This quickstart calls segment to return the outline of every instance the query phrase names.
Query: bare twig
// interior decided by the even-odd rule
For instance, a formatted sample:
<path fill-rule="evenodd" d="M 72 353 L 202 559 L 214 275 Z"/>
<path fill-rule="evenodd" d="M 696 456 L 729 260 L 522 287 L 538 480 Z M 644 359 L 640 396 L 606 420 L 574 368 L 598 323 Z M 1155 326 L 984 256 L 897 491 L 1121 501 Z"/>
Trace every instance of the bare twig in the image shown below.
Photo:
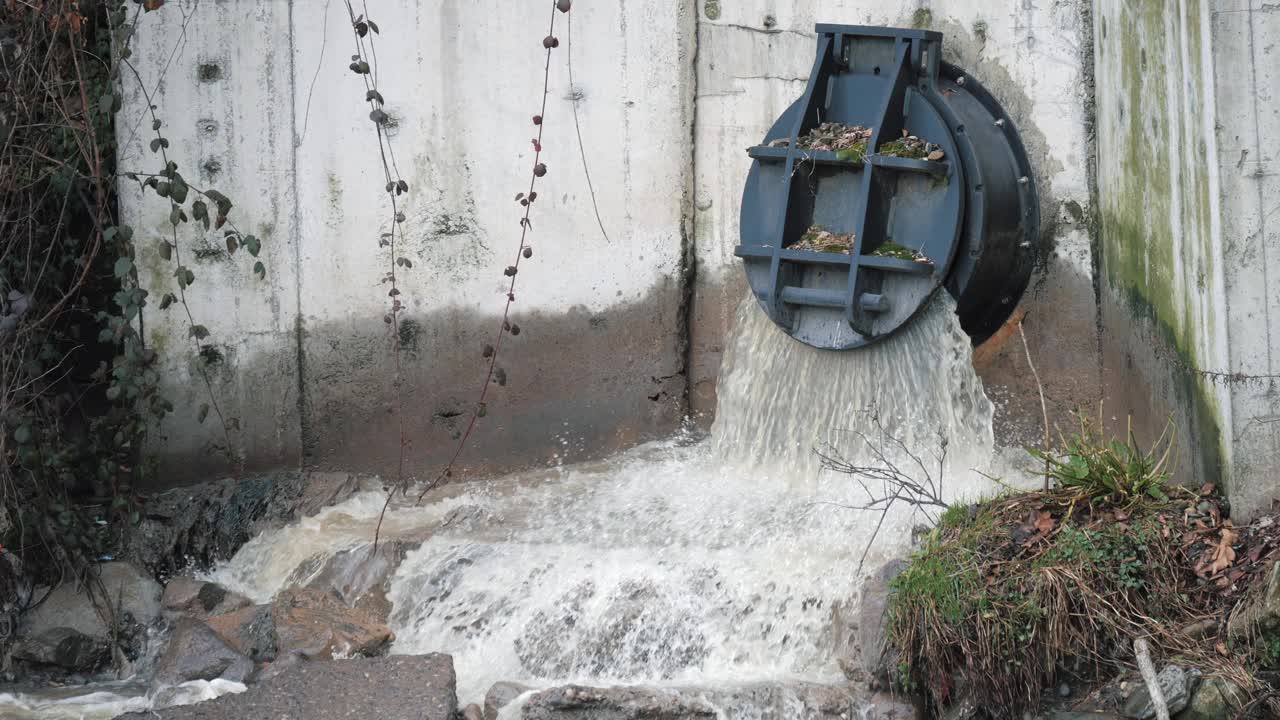
<path fill-rule="evenodd" d="M 1133 643 L 1135 655 L 1139 669 L 1150 696 L 1152 705 L 1156 712 L 1157 720 L 1169 720 L 1170 716 L 1168 707 L 1158 680 L 1157 674 L 1152 661 L 1148 642 L 1143 638 L 1136 638 Z"/>
<path fill-rule="evenodd" d="M 1050 431 L 1045 397 L 1042 383 L 1031 357 L 1022 322 L 1018 321 L 1018 329 L 1026 359 L 1030 368 L 1038 390 L 1042 413 L 1044 438 L 1042 451 L 1045 455 L 1044 490 L 1049 491 L 1050 471 L 1050 462 L 1049 458 L 1050 446 Z"/>
<path fill-rule="evenodd" d="M 878 413 L 874 410 L 866 413 L 878 437 L 873 439 L 866 432 L 856 429 L 850 431 L 871 454 L 870 463 L 848 461 L 830 442 L 822 449 L 815 450 L 823 469 L 852 476 L 867 496 L 867 501 L 860 505 L 843 505 L 836 503 L 821 503 L 855 510 L 879 512 L 879 518 L 863 550 L 857 571 L 861 573 L 866 559 L 889 513 L 896 504 L 903 503 L 920 511 L 931 525 L 938 522 L 937 509 L 945 510 L 948 506 L 942 496 L 943 476 L 948 443 L 945 437 L 940 437 L 938 451 L 934 454 L 938 465 L 936 475 L 917 453 L 911 451 L 902 439 L 887 430 Z M 902 469 L 887 448 L 895 448 L 906 456 L 919 470 L 919 479 Z M 876 490 L 867 484 L 880 485 Z"/>

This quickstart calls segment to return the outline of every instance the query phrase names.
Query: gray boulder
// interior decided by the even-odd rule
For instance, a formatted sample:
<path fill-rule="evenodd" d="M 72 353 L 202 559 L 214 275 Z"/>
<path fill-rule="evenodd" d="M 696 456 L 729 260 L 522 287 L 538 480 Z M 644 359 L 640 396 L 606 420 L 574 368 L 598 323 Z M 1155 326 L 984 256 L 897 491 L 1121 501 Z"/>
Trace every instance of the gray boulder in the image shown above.
<path fill-rule="evenodd" d="M 220 678 L 243 683 L 247 681 L 254 672 L 254 663 L 229 645 L 203 623 L 191 617 L 182 617 L 176 623 L 166 647 L 157 664 L 153 682 L 157 685 L 174 685 L 193 680 L 212 680 Z"/>
<path fill-rule="evenodd" d="M 110 645 L 106 639 L 85 634 L 72 628 L 59 627 L 48 629 L 19 641 L 14 647 L 12 655 L 15 659 L 40 665 L 54 666 L 73 672 L 92 672 L 110 660 Z"/>
<path fill-rule="evenodd" d="M 276 659 L 278 652 L 278 639 L 276 635 L 275 621 L 269 604 L 248 607 L 207 618 L 207 625 L 233 648 L 256 662 L 270 662 Z"/>
<path fill-rule="evenodd" d="M 718 687 L 624 687 L 598 688 L 573 685 L 551 688 L 532 695 L 522 708 L 522 720 L 634 720 L 638 718 L 652 718 L 656 720 L 695 720 L 717 718 L 752 718 L 756 720 L 846 720 L 860 716 L 857 709 L 866 704 L 864 700 L 853 695 L 849 688 L 796 682 L 792 683 L 756 683 Z"/>
<path fill-rule="evenodd" d="M 501 709 L 532 688 L 518 683 L 502 681 L 494 684 L 486 694 L 484 702 L 483 713 L 485 720 L 496 720 Z"/>
<path fill-rule="evenodd" d="M 162 597 L 162 605 L 165 610 L 190 614 L 199 617 L 209 617 L 235 611 L 252 605 L 252 601 L 247 597 L 229 590 L 216 583 L 197 580 L 186 576 L 179 576 L 171 579 L 164 589 Z"/>
<path fill-rule="evenodd" d="M 70 628 L 90 637 L 106 640 L 115 636 L 105 619 L 113 617 L 123 626 L 133 625 L 145 627 L 155 622 L 160 616 L 162 588 L 155 580 L 124 561 L 98 564 L 93 571 L 94 578 L 82 585 L 68 582 L 51 589 L 38 587 L 32 597 L 39 598 L 48 595 L 44 602 L 26 613 L 22 619 L 22 635 L 35 636 L 55 628 Z"/>
<path fill-rule="evenodd" d="M 196 704 L 128 714 L 120 717 L 135 720 L 242 720 L 262 718 L 300 720 L 351 720 L 355 718 L 370 718 L 378 720 L 453 720 L 458 710 L 452 660 L 448 655 L 432 654 L 419 656 L 394 656 L 370 659 L 302 663 L 251 687 L 247 691 Z"/>
<path fill-rule="evenodd" d="M 1249 702 L 1250 696 L 1236 684 L 1223 678 L 1210 677 L 1202 681 L 1192 697 L 1184 712 L 1177 715 L 1177 720 L 1216 720 L 1234 717 L 1243 706 Z"/>
<path fill-rule="evenodd" d="M 1187 708 L 1200 680 L 1200 673 L 1196 670 L 1187 670 L 1175 665 L 1168 665 L 1157 674 L 1157 681 L 1165 700 L 1170 714 L 1174 715 Z M 1151 702 L 1150 692 L 1144 683 L 1138 683 L 1132 695 L 1124 702 L 1124 715 L 1141 720 L 1150 720 L 1156 717 L 1155 709 Z"/>
<path fill-rule="evenodd" d="M 897 653 L 887 645 L 887 611 L 891 595 L 891 582 L 909 566 L 905 560 L 893 560 L 884 565 L 868 579 L 863 588 L 859 623 L 862 669 L 881 683 L 888 683 L 897 666 Z"/>
<path fill-rule="evenodd" d="M 128 532 L 124 544 L 124 555 L 159 576 L 174 574 L 190 566 L 207 567 L 219 560 L 227 559 L 242 545 L 260 532 L 318 512 L 322 508 L 345 500 L 359 489 L 360 478 L 348 473 L 304 472 L 288 471 L 244 477 L 239 482 L 230 478 L 172 490 L 147 498 L 141 521 Z"/>

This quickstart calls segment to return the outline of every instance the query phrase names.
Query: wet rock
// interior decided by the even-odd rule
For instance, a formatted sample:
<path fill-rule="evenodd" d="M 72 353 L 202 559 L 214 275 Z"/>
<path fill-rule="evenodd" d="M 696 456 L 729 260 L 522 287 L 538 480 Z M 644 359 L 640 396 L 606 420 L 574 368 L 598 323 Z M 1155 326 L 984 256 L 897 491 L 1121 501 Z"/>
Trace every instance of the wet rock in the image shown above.
<path fill-rule="evenodd" d="M 979 717 L 981 708 L 978 703 L 970 697 L 966 695 L 959 700 L 949 705 L 946 709 L 940 716 L 943 720 L 970 720 Z"/>
<path fill-rule="evenodd" d="M 408 552 L 416 548 L 420 543 L 414 542 L 386 541 L 379 544 L 375 553 L 371 544 L 342 551 L 329 558 L 323 568 L 307 583 L 307 587 L 333 593 L 346 605 L 363 610 L 380 622 L 385 623 L 391 611 L 391 604 L 387 597 L 392 577 Z"/>
<path fill-rule="evenodd" d="M 142 638 L 138 630 L 154 623 L 160 616 L 161 587 L 155 580 L 127 562 L 110 562 L 97 565 L 92 571 L 92 577 L 85 584 L 65 583 L 53 589 L 36 588 L 33 598 L 47 597 L 43 602 L 23 615 L 20 632 L 23 637 L 37 637 L 54 628 L 69 628 L 93 638 L 105 641 L 120 636 L 133 651 Z M 114 632 L 103 618 L 115 618 L 119 632 Z"/>
<path fill-rule="evenodd" d="M 256 605 L 209 618 L 206 621 L 209 627 L 234 649 L 256 662 L 270 662 L 276 658 L 278 648 L 274 620 L 270 605 Z"/>
<path fill-rule="evenodd" d="M 669 688 L 645 687 L 596 688 L 572 685 L 543 690 L 531 696 L 522 709 L 522 720 L 633 720 L 643 718 L 667 720 L 688 720 L 725 717 L 751 717 L 760 720 L 846 720 L 859 716 L 857 710 L 863 703 L 846 688 L 805 683 L 755 683 L 737 686 Z"/>
<path fill-rule="evenodd" d="M 864 584 L 859 622 L 862 668 L 881 683 L 887 683 L 897 668 L 897 653 L 887 646 L 886 624 L 887 620 L 886 614 L 891 593 L 891 583 L 909 564 L 903 560 L 894 560 L 885 564 Z"/>
<path fill-rule="evenodd" d="M 261 666 L 258 675 L 258 680 L 263 680 L 274 677 L 302 663 L 308 662 L 307 658 L 297 651 L 277 656 L 274 660 Z"/>
<path fill-rule="evenodd" d="M 277 658 L 295 654 L 309 660 L 328 660 L 337 657 L 361 656 L 370 657 L 384 653 L 395 636 L 390 629 L 371 614 L 361 609 L 349 607 L 331 593 L 311 588 L 298 588 L 282 591 L 272 603 L 253 606 L 208 618 L 207 623 L 220 637 L 239 652 L 258 662 L 271 662 Z"/>
<path fill-rule="evenodd" d="M 106 663 L 110 658 L 110 644 L 105 638 L 90 636 L 72 628 L 60 627 L 43 630 L 39 633 L 21 640 L 14 646 L 12 655 L 14 659 L 34 664 L 54 666 L 73 672 L 92 672 Z"/>
<path fill-rule="evenodd" d="M 906 697 L 900 696 L 885 692 L 879 692 L 871 697 L 865 716 L 859 714 L 852 717 L 866 718 L 864 720 L 912 720 L 928 717 L 921 710 Z"/>
<path fill-rule="evenodd" d="M 865 680 L 867 675 L 862 669 L 859 626 L 857 621 L 859 614 L 854 604 L 837 600 L 831 603 L 831 636 L 833 645 L 832 654 L 847 679 L 857 682 Z"/>
<path fill-rule="evenodd" d="M 122 715 L 133 720 L 244 720 L 261 718 L 299 720 L 347 720 L 369 718 L 380 720 L 453 720 L 458 709 L 452 660 L 448 655 L 432 654 L 419 656 L 394 656 L 371 659 L 356 659 L 338 662 L 303 662 L 242 692 L 193 705 Z"/>
<path fill-rule="evenodd" d="M 1176 714 L 1187 707 L 1200 679 L 1200 673 L 1195 670 L 1187 670 L 1175 665 L 1168 665 L 1157 674 L 1157 682 L 1161 690 L 1171 715 Z M 1155 709 L 1151 702 L 1150 694 L 1144 683 L 1139 683 L 1123 706 L 1125 715 L 1142 720 L 1150 720 L 1156 717 Z"/>
<path fill-rule="evenodd" d="M 483 714 L 485 720 L 497 720 L 499 711 L 518 697 L 533 688 L 518 683 L 502 681 L 494 684 L 485 695 Z"/>
<path fill-rule="evenodd" d="M 1280 562 L 1275 562 L 1266 573 L 1266 579 L 1238 609 L 1233 612 L 1228 622 L 1228 638 L 1233 641 L 1247 643 L 1254 637 L 1265 636 L 1280 631 Z"/>
<path fill-rule="evenodd" d="M 1185 711 L 1177 715 L 1176 720 L 1218 720 L 1222 718 L 1234 717 L 1237 713 L 1249 700 L 1249 695 L 1231 681 L 1221 678 L 1206 678 L 1200 685 L 1193 695 Z"/>
<path fill-rule="evenodd" d="M 299 652 L 309 659 L 331 659 L 335 656 L 360 656 L 371 657 L 384 653 L 395 636 L 389 628 L 365 611 L 347 606 L 333 594 L 310 588 L 283 590 L 270 607 L 279 653 Z"/>
<path fill-rule="evenodd" d="M 227 559 L 242 545 L 261 531 L 316 513 L 321 509 L 350 497 L 359 487 L 358 477 L 345 473 L 277 472 L 243 478 L 239 483 L 230 478 L 172 490 L 148 498 L 144 505 L 142 519 L 124 538 L 124 555 L 157 576 L 169 575 L 193 565 L 206 568 L 219 560 Z"/>
<path fill-rule="evenodd" d="M 0 627 L 13 629 L 19 626 L 19 617 L 23 608 L 27 605 L 32 588 L 30 579 L 24 574 L 21 560 L 13 553 L 0 548 Z M 4 657 L 16 640 L 16 634 L 12 632 L 0 633 L 0 658 Z"/>
<path fill-rule="evenodd" d="M 247 682 L 254 670 L 253 662 L 233 648 L 201 621 L 190 617 L 182 617 L 177 621 L 163 653 L 156 666 L 154 681 L 157 685 L 176 685 L 187 681 L 223 679 L 242 683 Z"/>
<path fill-rule="evenodd" d="M 216 583 L 197 580 L 189 577 L 182 576 L 171 579 L 164 589 L 162 597 L 162 606 L 167 610 L 186 613 L 201 617 L 208 617 L 235 611 L 252 605 L 252 601 L 243 595 L 228 590 Z"/>

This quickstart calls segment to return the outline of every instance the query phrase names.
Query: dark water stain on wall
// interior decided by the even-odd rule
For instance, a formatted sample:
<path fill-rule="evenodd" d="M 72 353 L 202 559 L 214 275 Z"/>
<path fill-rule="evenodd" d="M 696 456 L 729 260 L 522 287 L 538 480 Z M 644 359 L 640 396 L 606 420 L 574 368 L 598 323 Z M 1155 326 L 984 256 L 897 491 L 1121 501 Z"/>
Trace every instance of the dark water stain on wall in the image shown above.
<path fill-rule="evenodd" d="M 462 466 L 474 472 L 492 472 L 598 457 L 645 440 L 666 437 L 679 426 L 683 413 L 684 376 L 679 341 L 670 331 L 679 310 L 677 291 L 663 283 L 638 302 L 601 310 L 574 307 L 562 312 L 520 313 L 517 303 L 513 317 L 522 332 L 505 338 L 484 415 L 462 458 Z M 380 316 L 308 325 L 303 347 L 307 366 L 303 445 L 305 466 L 395 474 L 399 443 L 390 330 Z M 500 318 L 455 308 L 404 316 L 400 330 L 405 352 L 401 358 L 409 473 L 416 477 L 430 477 L 453 450 L 474 408 L 488 367 L 481 348 L 493 342 Z"/>

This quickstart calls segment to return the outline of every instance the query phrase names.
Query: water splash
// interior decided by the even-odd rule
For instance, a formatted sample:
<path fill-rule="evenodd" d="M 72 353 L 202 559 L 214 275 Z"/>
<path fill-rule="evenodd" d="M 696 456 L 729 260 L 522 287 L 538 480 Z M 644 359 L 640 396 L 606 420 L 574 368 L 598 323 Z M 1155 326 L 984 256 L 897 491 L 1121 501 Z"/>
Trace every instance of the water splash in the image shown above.
<path fill-rule="evenodd" d="M 389 595 L 396 653 L 445 652 L 454 656 L 462 702 L 478 702 L 491 684 L 506 679 L 536 686 L 562 682 L 702 684 L 765 681 L 839 682 L 843 677 L 835 658 L 848 641 L 842 620 L 859 601 L 859 563 L 880 517 L 846 508 L 866 502 L 866 490 L 847 475 L 822 471 L 814 448 L 830 446 L 852 461 L 875 462 L 875 455 L 859 435 L 872 408 L 886 431 L 926 458 L 946 445 L 944 494 L 951 500 L 991 492 L 993 486 L 973 468 L 992 470 L 995 456 L 991 407 L 972 368 L 969 340 L 960 329 L 949 298 L 943 295 L 904 331 L 872 348 L 843 353 L 814 350 L 779 332 L 750 299 L 742 304 L 720 375 L 718 416 L 710 440 L 685 435 L 618 454 L 606 460 L 450 486 L 433 492 L 424 506 L 392 506 L 383 529 L 384 538 L 414 545 L 393 575 Z M 330 557 L 368 545 L 383 498 L 378 493 L 363 493 L 290 527 L 262 534 L 210 576 L 258 601 L 314 578 Z M 905 505 L 886 516 L 867 568 L 905 548 L 920 514 Z"/>
<path fill-rule="evenodd" d="M 246 690 L 246 686 L 237 682 L 217 679 L 212 681 L 195 680 L 149 693 L 146 685 L 136 681 L 107 682 L 86 686 L 55 689 L 33 689 L 29 692 L 0 692 L 0 716 L 9 720 L 107 720 L 121 714 L 191 704 Z"/>

